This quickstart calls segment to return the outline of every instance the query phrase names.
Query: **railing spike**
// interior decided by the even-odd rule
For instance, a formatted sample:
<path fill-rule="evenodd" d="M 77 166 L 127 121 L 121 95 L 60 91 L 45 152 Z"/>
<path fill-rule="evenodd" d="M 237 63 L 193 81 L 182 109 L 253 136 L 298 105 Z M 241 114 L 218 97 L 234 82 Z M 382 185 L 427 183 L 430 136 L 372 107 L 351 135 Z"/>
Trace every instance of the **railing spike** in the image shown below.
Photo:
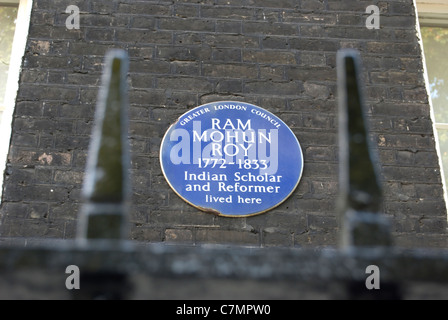
<path fill-rule="evenodd" d="M 338 97 L 339 111 L 339 194 L 338 204 L 339 212 L 342 219 L 342 246 L 364 246 L 391 245 L 391 238 L 388 222 L 384 215 L 380 214 L 382 199 L 382 190 L 377 173 L 376 149 L 371 145 L 367 125 L 361 77 L 361 60 L 358 51 L 351 49 L 344 49 L 337 52 Z"/>
<path fill-rule="evenodd" d="M 128 58 L 127 53 L 120 49 L 113 49 L 108 51 L 105 57 L 105 65 L 102 80 L 102 85 L 99 92 L 95 116 L 95 121 L 90 144 L 83 189 L 84 202 L 81 209 L 78 228 L 78 239 L 123 239 L 127 237 L 127 214 L 128 200 L 130 193 L 130 185 L 129 170 L 130 162 L 128 140 L 128 105 L 127 88 Z"/>

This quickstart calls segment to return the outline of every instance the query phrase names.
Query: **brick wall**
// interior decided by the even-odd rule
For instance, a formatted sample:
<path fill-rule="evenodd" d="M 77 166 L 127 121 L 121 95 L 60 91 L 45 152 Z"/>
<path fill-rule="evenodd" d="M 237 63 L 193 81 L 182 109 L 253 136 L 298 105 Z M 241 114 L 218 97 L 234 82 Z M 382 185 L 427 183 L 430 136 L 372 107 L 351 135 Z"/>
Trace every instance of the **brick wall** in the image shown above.
<path fill-rule="evenodd" d="M 339 223 L 335 211 L 338 171 L 336 80 L 335 58 L 337 49 L 348 47 L 360 50 L 364 65 L 364 77 L 372 138 L 378 144 L 385 197 L 382 210 L 392 219 L 396 244 L 406 246 L 446 246 L 446 212 L 427 96 L 423 79 L 421 53 L 416 34 L 413 0 L 370 1 L 304 0 L 248 0 L 120 1 L 35 0 L 13 124 L 13 131 L 2 198 L 0 237 L 17 237 L 74 238 L 81 187 L 104 53 L 111 47 L 125 48 L 131 57 L 129 73 L 133 192 L 131 216 L 131 238 L 140 241 L 198 244 L 207 243 L 229 243 L 259 246 L 333 246 L 338 242 Z M 305 165 L 301 182 L 289 199 L 277 208 L 261 215 L 245 218 L 224 218 L 201 212 L 181 200 L 168 186 L 161 171 L 158 157 L 161 140 L 169 125 L 188 110 L 199 105 L 218 100 L 236 100 L 255 104 L 276 114 L 293 130 L 302 145 Z M 365 9 L 373 3 L 381 10 L 380 29 L 367 30 Z M 80 29 L 68 30 L 65 25 L 68 4 L 80 7 Z"/>

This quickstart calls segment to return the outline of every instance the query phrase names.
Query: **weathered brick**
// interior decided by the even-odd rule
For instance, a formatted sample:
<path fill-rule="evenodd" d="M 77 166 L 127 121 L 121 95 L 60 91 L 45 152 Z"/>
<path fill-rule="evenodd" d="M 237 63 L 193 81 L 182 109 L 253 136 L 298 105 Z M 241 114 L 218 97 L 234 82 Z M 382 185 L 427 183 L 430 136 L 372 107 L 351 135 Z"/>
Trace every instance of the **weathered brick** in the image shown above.
<path fill-rule="evenodd" d="M 16 163 L 26 165 L 35 165 L 39 164 L 44 165 L 53 165 L 57 166 L 64 165 L 69 165 L 71 160 L 71 153 L 49 152 L 38 152 L 27 150 L 23 150 L 15 149 L 15 151 L 9 154 L 10 160 Z"/>
<path fill-rule="evenodd" d="M 54 175 L 54 182 L 57 184 L 61 184 L 65 185 L 70 183 L 75 184 L 80 184 L 83 182 L 84 176 L 84 172 L 70 171 L 55 170 Z"/>
<path fill-rule="evenodd" d="M 319 99 L 323 100 L 328 98 L 330 94 L 330 90 L 328 86 L 324 84 L 320 84 L 308 82 L 304 82 L 304 94 L 309 96 L 314 99 Z"/>
<path fill-rule="evenodd" d="M 297 201 L 297 205 L 300 209 L 299 210 L 304 213 L 318 213 L 324 210 L 331 213 L 334 208 L 335 203 L 335 199 L 327 198 L 325 199 L 298 199 Z"/>
<path fill-rule="evenodd" d="M 381 181 L 385 187 L 382 208 L 392 220 L 397 243 L 407 246 L 427 245 L 444 246 L 446 210 L 428 99 L 424 83 L 421 53 L 415 30 L 415 17 L 412 1 L 377 2 L 381 13 L 381 30 L 366 30 L 365 25 L 369 1 L 279 0 L 240 0 L 122 1 L 36 0 L 33 4 L 29 33 L 14 116 L 10 149 L 2 198 L 0 236 L 75 238 L 83 177 L 105 55 L 109 48 L 125 48 L 130 56 L 129 88 L 132 197 L 129 226 L 131 239 L 143 242 L 163 242 L 179 244 L 227 243 L 254 246 L 333 246 L 339 242 L 339 226 L 335 210 L 338 194 L 338 105 L 336 83 L 336 51 L 341 48 L 356 48 L 361 53 L 371 139 L 378 145 Z M 271 211 L 256 216 L 238 219 L 219 217 L 205 213 L 188 204 L 173 192 L 162 173 L 159 160 L 160 145 L 167 128 L 185 112 L 201 104 L 220 100 L 237 100 L 258 105 L 276 114 L 289 126 L 301 143 L 305 163 L 301 181 L 290 197 Z M 80 30 L 68 30 L 64 24 L 68 15 L 64 9 L 71 4 L 78 5 L 81 10 Z"/>
<path fill-rule="evenodd" d="M 154 60 L 131 60 L 129 66 L 129 72 L 132 73 L 138 72 L 139 73 L 151 71 L 149 72 L 153 73 L 160 73 L 165 74 L 170 72 L 170 66 L 169 62 L 156 59 L 152 59 Z"/>
<path fill-rule="evenodd" d="M 440 184 L 427 184 L 423 183 L 421 184 L 415 184 L 415 192 L 416 192 L 415 196 L 419 198 L 428 197 L 426 198 L 433 199 L 442 199 L 443 197 L 443 191 L 440 187 Z"/>
<path fill-rule="evenodd" d="M 41 184 L 51 184 L 53 180 L 53 175 L 54 169 L 45 167 L 39 166 L 34 170 L 34 180 Z"/>
<path fill-rule="evenodd" d="M 161 230 L 154 228 L 142 227 L 138 226 L 132 228 L 131 231 L 130 235 L 130 239 L 141 242 L 161 242 L 163 239 Z"/>
<path fill-rule="evenodd" d="M 299 4 L 299 2 L 295 0 L 279 0 L 274 2 L 267 0 L 248 0 L 248 4 L 251 5 L 256 5 L 257 7 L 278 8 L 297 8 Z"/>
<path fill-rule="evenodd" d="M 234 20 L 243 21 L 252 19 L 254 15 L 254 8 L 248 7 L 223 6 L 222 6 L 201 6 L 201 17 L 206 18 L 224 19 L 229 20 Z"/>
<path fill-rule="evenodd" d="M 191 230 L 177 229 L 169 229 L 165 230 L 165 241 L 168 243 L 175 243 L 192 244 L 193 242 L 193 234 Z"/>
<path fill-rule="evenodd" d="M 334 196 L 338 194 L 338 183 L 334 181 L 328 181 L 323 180 L 319 181 L 311 181 L 311 191 L 313 195 L 317 195 Z"/>
<path fill-rule="evenodd" d="M 281 231 L 283 233 L 293 230 L 306 230 L 306 220 L 305 216 L 300 214 L 294 210 L 290 210 L 290 205 L 294 207 L 295 202 L 287 201 L 281 205 L 281 211 L 277 211 L 275 215 L 262 214 L 251 217 L 246 219 L 246 227 L 243 226 L 241 227 L 248 231 L 261 230 L 259 229 L 272 228 L 269 232 Z M 247 228 L 248 224 L 251 228 Z"/>
<path fill-rule="evenodd" d="M 408 71 L 379 71 L 375 72 L 370 72 L 370 81 L 375 84 L 386 83 L 390 83 L 406 85 L 415 84 L 423 84 L 421 83 L 417 83 L 415 79 L 419 79 L 417 73 L 413 74 Z"/>
<path fill-rule="evenodd" d="M 143 46 L 139 44 L 138 46 L 129 46 L 127 50 L 130 59 L 136 58 L 143 59 L 149 59 L 153 58 L 154 54 L 154 48 L 150 46 Z"/>
<path fill-rule="evenodd" d="M 151 212 L 149 218 L 150 224 L 172 225 L 178 227 L 185 227 L 189 228 L 193 226 L 197 226 L 198 227 L 203 226 L 207 227 L 208 226 L 214 227 L 213 218 L 214 218 L 212 214 L 201 212 L 199 212 L 191 206 L 187 204 L 176 196 L 171 195 L 169 201 L 170 199 L 170 205 L 163 210 L 159 210 Z M 171 221 L 175 221 L 174 225 Z"/>
<path fill-rule="evenodd" d="M 361 26 L 363 26 L 365 22 L 363 16 L 356 12 L 347 13 L 343 12 L 345 13 L 338 13 L 337 16 L 337 21 L 338 25 Z"/>
<path fill-rule="evenodd" d="M 281 36 L 266 36 L 261 39 L 261 46 L 265 49 L 287 50 L 291 49 L 290 48 L 289 41 L 290 43 L 290 38 Z"/>
<path fill-rule="evenodd" d="M 249 79 L 257 78 L 258 72 L 256 65 L 244 64 L 233 64 L 211 63 L 203 64 L 203 72 L 204 76 L 218 77 L 227 78 L 227 77 L 234 78 L 245 79 L 245 78 Z"/>
<path fill-rule="evenodd" d="M 356 1 L 351 2 L 345 1 L 330 1 L 328 4 L 328 9 L 332 11 L 347 11 L 351 12 L 355 11 L 364 14 L 367 7 L 372 4 L 371 2 L 363 0 L 364 1 Z"/>
<path fill-rule="evenodd" d="M 295 66 L 291 66 L 286 69 L 286 78 L 293 80 L 300 80 L 305 81 L 312 80 L 317 81 L 315 80 L 326 81 L 336 81 L 336 74 L 334 69 L 325 67 L 317 67 L 311 68 L 307 66 L 304 67 L 300 66 L 301 67 Z"/>
<path fill-rule="evenodd" d="M 338 225 L 337 220 L 334 216 L 328 216 L 312 215 L 308 214 L 307 217 L 307 224 L 311 231 L 312 230 L 326 230 L 326 231 L 335 229 Z"/>
<path fill-rule="evenodd" d="M 210 80 L 205 78 L 195 77 L 165 77 L 163 78 L 159 78 L 157 82 L 157 88 L 161 89 L 165 89 L 169 88 L 177 90 L 187 90 L 206 91 L 210 91 L 213 86 Z"/>
<path fill-rule="evenodd" d="M 255 12 L 254 19 L 258 21 L 263 21 L 271 23 L 282 22 L 283 22 L 281 18 L 282 10 L 274 8 L 255 8 Z"/>
<path fill-rule="evenodd" d="M 223 61 L 227 61 L 232 62 L 230 61 L 238 62 L 242 62 L 242 53 L 240 49 L 233 48 L 229 49 L 225 48 L 219 48 L 217 49 L 213 49 L 212 52 L 212 60 Z"/>
<path fill-rule="evenodd" d="M 14 202 L 9 202 L 2 204 L 2 209 L 5 215 L 20 219 L 21 218 L 25 218 L 28 216 L 29 206 L 30 205 L 22 203 Z"/>
<path fill-rule="evenodd" d="M 260 69 L 260 73 L 259 78 L 261 79 L 274 80 L 285 80 L 285 66 L 261 66 Z"/>
<path fill-rule="evenodd" d="M 338 40 L 334 39 L 327 39 L 329 38 L 322 39 L 300 38 L 291 38 L 289 42 L 291 49 L 311 51 L 330 51 L 334 52 L 340 49 L 340 44 Z"/>
<path fill-rule="evenodd" d="M 78 218 L 77 214 L 81 206 L 77 203 L 66 203 L 68 202 L 61 204 L 54 204 L 50 206 L 49 214 L 52 219 L 70 220 L 74 221 Z"/>
<path fill-rule="evenodd" d="M 311 10 L 315 11 L 322 10 L 326 9 L 326 1 L 322 0 L 302 0 L 301 5 L 301 9 L 306 10 Z"/>
<path fill-rule="evenodd" d="M 370 53 L 383 54 L 387 54 L 392 52 L 396 55 L 406 56 L 407 55 L 414 55 L 418 53 L 418 48 L 416 43 L 401 43 L 387 42 L 371 41 L 366 44 L 366 50 Z"/>
<path fill-rule="evenodd" d="M 299 32 L 296 24 L 279 23 L 259 22 L 253 21 L 248 21 L 243 23 L 243 34 L 253 34 L 274 35 L 291 36 L 298 35 Z"/>
<path fill-rule="evenodd" d="M 322 161 L 332 161 L 336 160 L 336 158 L 335 151 L 330 148 L 326 146 L 324 147 L 313 146 L 311 147 L 307 147 L 304 152 L 306 158 L 312 160 L 317 161 L 321 160 Z"/>
<path fill-rule="evenodd" d="M 170 63 L 171 70 L 170 72 L 171 74 L 188 75 L 196 76 L 200 75 L 200 62 L 196 61 L 174 61 Z"/>
<path fill-rule="evenodd" d="M 155 18 L 149 17 L 141 17 L 137 16 L 132 18 L 130 26 L 133 28 L 139 28 L 148 30 L 153 29 L 155 29 Z"/>
<path fill-rule="evenodd" d="M 259 235 L 255 233 L 246 231 L 232 230 L 224 230 L 216 229 L 218 230 L 210 229 L 200 229 L 196 231 L 196 243 L 209 243 L 232 244 L 241 244 L 248 245 L 259 246 Z"/>
<path fill-rule="evenodd" d="M 169 5 L 163 4 L 158 4 L 153 2 L 141 1 L 135 2 L 137 1 L 132 1 L 128 3 L 122 2 L 118 3 L 117 12 L 124 14 L 139 14 L 150 15 L 163 16 L 170 15 L 171 9 Z"/>
<path fill-rule="evenodd" d="M 50 30 L 51 30 L 50 34 L 52 38 L 60 40 L 62 39 L 67 40 L 80 40 L 84 41 L 85 39 L 85 33 L 81 29 L 77 29 L 67 30 L 67 29 L 64 23 L 63 25 L 59 26 L 56 25 L 52 26 Z M 48 38 L 48 33 L 47 36 Z"/>
<path fill-rule="evenodd" d="M 430 234 L 415 234 L 412 238 L 406 233 L 394 233 L 394 241 L 395 245 L 400 247 L 415 248 L 426 248 L 430 247 L 437 248 L 446 248 L 447 244 L 447 240 L 446 237 L 440 237 L 440 235 Z"/>
<path fill-rule="evenodd" d="M 249 48 L 259 48 L 259 36 L 254 35 L 226 34 L 204 34 L 202 40 L 203 42 L 211 47 L 218 46 L 224 47 Z"/>
<path fill-rule="evenodd" d="M 23 102 L 19 102 L 16 104 L 15 111 L 16 115 L 21 116 L 31 116 L 38 117 L 42 115 L 42 106 L 40 102 L 26 101 L 21 101 Z"/>
<path fill-rule="evenodd" d="M 70 119 L 92 119 L 94 113 L 91 106 L 78 104 L 63 104 L 61 105 L 57 104 L 58 110 L 59 112 L 56 114 L 61 120 L 65 118 Z"/>
<path fill-rule="evenodd" d="M 308 232 L 294 234 L 294 246 L 299 247 L 314 247 L 312 248 L 321 247 L 332 246 L 340 241 L 340 237 L 338 232 L 336 231 L 322 233 L 317 231 L 306 231 Z"/>
<path fill-rule="evenodd" d="M 105 41 L 105 42 L 109 41 L 109 42 L 114 40 L 115 34 L 115 30 L 110 28 L 87 28 L 86 33 L 86 40 L 91 41 Z"/>
<path fill-rule="evenodd" d="M 210 47 L 196 47 L 184 46 L 180 47 L 166 46 L 158 46 L 157 56 L 159 59 L 163 59 L 171 61 L 177 60 L 186 61 L 195 61 L 210 60 L 212 51 Z"/>
<path fill-rule="evenodd" d="M 270 51 L 254 50 L 243 50 L 243 61 L 251 63 L 252 62 L 259 63 L 272 64 L 293 65 L 297 62 L 295 52 L 286 51 L 268 50 Z"/>
<path fill-rule="evenodd" d="M 104 56 L 107 51 L 113 47 L 113 45 L 109 44 L 102 44 L 94 43 L 96 44 L 89 43 L 73 42 L 69 42 L 68 46 L 68 50 L 70 54 L 77 55 L 81 55 L 86 53 L 87 51 L 89 54 L 89 56 Z"/>
<path fill-rule="evenodd" d="M 406 148 L 428 149 L 432 149 L 434 144 L 434 137 L 429 135 L 425 135 L 417 134 L 413 135 L 409 134 L 386 135 L 380 134 L 378 137 L 378 145 L 382 147 L 397 147 L 401 148 L 408 147 Z"/>
<path fill-rule="evenodd" d="M 25 237 L 48 238 L 64 238 L 64 231 L 65 227 L 58 224 L 58 221 L 45 221 L 43 224 L 41 220 L 28 219 L 23 221 L 15 221 L 11 223 L 7 220 L 5 227 L 6 232 L 1 236 L 10 237 Z"/>
<path fill-rule="evenodd" d="M 387 213 L 396 215 L 402 217 L 406 217 L 410 219 L 415 216 L 422 217 L 420 216 L 433 217 L 441 217 L 445 214 L 440 210 L 444 205 L 444 201 L 440 198 L 435 200 L 431 199 L 428 200 L 420 198 L 412 202 L 401 203 L 394 201 L 386 202 L 385 206 L 385 210 Z"/>
<path fill-rule="evenodd" d="M 330 129 L 335 127 L 335 119 L 333 115 L 317 114 L 308 113 L 303 115 L 303 125 L 304 127 L 317 128 L 326 128 Z"/>
<path fill-rule="evenodd" d="M 244 92 L 256 94 L 277 95 L 296 95 L 302 92 L 303 90 L 302 84 L 300 82 L 288 81 L 248 81 L 250 80 L 244 82 L 243 88 Z"/>
<path fill-rule="evenodd" d="M 293 246 L 293 235 L 287 231 L 279 230 L 275 228 L 271 227 L 264 229 L 262 233 L 262 243 L 263 247 L 272 247 L 277 246 L 288 247 Z"/>
<path fill-rule="evenodd" d="M 36 25 L 53 25 L 55 22 L 55 16 L 54 12 L 44 11 L 40 11 L 36 10 L 33 14 L 33 24 Z"/>
<path fill-rule="evenodd" d="M 156 31 L 137 29 L 117 29 L 115 33 L 115 37 L 116 41 L 127 43 L 130 43 L 134 45 L 139 44 L 168 44 L 172 43 L 172 32 L 166 31 L 165 32 L 161 31 Z"/>
<path fill-rule="evenodd" d="M 38 135 L 37 135 L 33 133 L 21 133 L 23 134 L 18 134 L 14 136 L 12 141 L 10 142 L 14 144 L 14 145 L 26 147 L 36 147 L 38 142 Z"/>
<path fill-rule="evenodd" d="M 58 86 L 58 87 L 47 85 L 42 85 L 38 86 L 33 84 L 23 84 L 20 89 L 18 95 L 17 99 L 24 101 L 25 100 L 29 101 L 30 100 L 38 101 L 39 100 L 49 100 L 72 101 L 76 101 L 78 97 L 78 89 L 74 87 L 73 88 L 67 87 Z"/>
<path fill-rule="evenodd" d="M 416 182 L 420 183 L 424 181 L 428 181 L 429 180 L 438 182 L 440 178 L 440 173 L 438 168 L 420 168 L 418 171 L 411 167 L 400 167 L 386 166 L 382 168 L 383 173 L 388 179 L 393 180 L 401 181 Z"/>
<path fill-rule="evenodd" d="M 215 32 L 215 20 L 209 19 L 182 18 L 158 18 L 159 28 L 162 30 L 188 30 L 194 32 Z"/>
<path fill-rule="evenodd" d="M 215 88 L 215 91 L 220 92 L 240 93 L 243 91 L 243 82 L 240 80 L 233 80 L 223 79 L 225 80 L 217 81 Z"/>
<path fill-rule="evenodd" d="M 391 13 L 399 14 L 403 14 L 412 16 L 416 13 L 415 12 L 412 7 L 413 6 L 409 6 L 408 3 L 402 2 L 393 2 L 389 3 L 389 8 Z"/>
<path fill-rule="evenodd" d="M 238 34 L 242 34 L 242 22 L 240 21 L 231 21 L 225 20 L 221 21 L 219 19 L 216 23 L 216 32 L 223 33 Z"/>
<path fill-rule="evenodd" d="M 131 18 L 126 15 L 112 15 L 110 11 L 108 14 L 102 14 L 98 12 L 86 13 L 82 12 L 80 16 L 80 27 L 82 26 L 86 27 L 87 26 L 92 27 L 90 26 L 97 27 L 106 27 L 104 28 L 113 27 L 129 27 Z"/>

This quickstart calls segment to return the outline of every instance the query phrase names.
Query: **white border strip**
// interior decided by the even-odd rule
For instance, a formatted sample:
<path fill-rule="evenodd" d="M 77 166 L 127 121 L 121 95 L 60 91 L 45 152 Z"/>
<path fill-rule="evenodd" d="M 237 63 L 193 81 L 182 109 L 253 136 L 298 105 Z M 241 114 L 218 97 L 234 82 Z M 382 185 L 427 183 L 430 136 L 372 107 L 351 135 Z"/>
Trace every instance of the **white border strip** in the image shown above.
<path fill-rule="evenodd" d="M 418 40 L 422 56 L 423 68 L 423 74 L 425 82 L 425 87 L 427 92 L 428 100 L 430 107 L 430 115 L 432 123 L 433 128 L 433 132 L 435 139 L 436 150 L 438 157 L 441 177 L 444 194 L 444 199 L 446 207 L 448 213 L 448 206 L 447 208 L 448 203 L 447 188 L 445 180 L 444 170 L 442 160 L 442 156 L 440 151 L 440 147 L 438 135 L 435 118 L 433 105 L 430 92 L 429 84 L 429 80 L 427 71 L 426 62 L 423 44 L 420 27 L 419 17 L 417 7 L 417 0 L 413 0 L 416 20 L 416 28 Z M 448 214 L 447 217 L 448 220 Z"/>
<path fill-rule="evenodd" d="M 13 43 L 12 47 L 10 65 L 6 88 L 5 101 L 5 107 L 0 124 L 0 187 L 0 204 L 1 202 L 1 196 L 3 189 L 3 183 L 4 173 L 6 166 L 12 129 L 12 122 L 18 89 L 22 61 L 25 51 L 30 23 L 30 19 L 32 4 L 32 0 L 20 0 Z"/>

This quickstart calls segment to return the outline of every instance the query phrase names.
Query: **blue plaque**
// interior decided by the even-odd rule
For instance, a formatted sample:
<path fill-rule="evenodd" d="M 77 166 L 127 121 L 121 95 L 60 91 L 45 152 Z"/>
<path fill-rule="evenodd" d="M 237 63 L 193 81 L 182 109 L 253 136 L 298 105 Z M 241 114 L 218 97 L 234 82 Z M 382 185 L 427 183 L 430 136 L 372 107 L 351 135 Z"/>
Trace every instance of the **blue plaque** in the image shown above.
<path fill-rule="evenodd" d="M 218 101 L 199 106 L 182 115 L 167 131 L 161 143 L 160 156 L 161 167 L 164 175 L 171 188 L 186 202 L 203 211 L 229 217 L 243 217 L 263 213 L 281 204 L 291 195 L 300 181 L 303 169 L 303 157 L 300 145 L 295 135 L 283 121 L 273 114 L 255 105 L 233 101 Z"/>

